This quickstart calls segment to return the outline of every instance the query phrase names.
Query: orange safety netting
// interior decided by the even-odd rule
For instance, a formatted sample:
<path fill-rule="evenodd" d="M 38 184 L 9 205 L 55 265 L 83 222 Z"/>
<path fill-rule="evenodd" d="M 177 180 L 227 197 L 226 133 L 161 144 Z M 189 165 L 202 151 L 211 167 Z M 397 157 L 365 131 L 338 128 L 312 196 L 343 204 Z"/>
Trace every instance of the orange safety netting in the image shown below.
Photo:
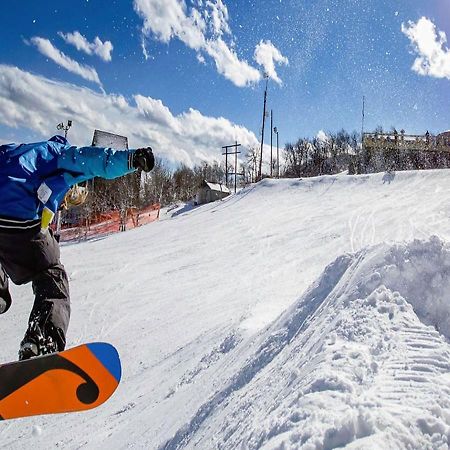
<path fill-rule="evenodd" d="M 60 231 L 60 241 L 68 241 L 81 239 L 85 239 L 132 229 L 152 222 L 159 218 L 160 204 L 154 204 L 139 210 L 136 208 L 128 208 L 125 212 L 115 211 L 99 214 L 84 220 L 75 226 L 66 227 L 63 225 Z"/>

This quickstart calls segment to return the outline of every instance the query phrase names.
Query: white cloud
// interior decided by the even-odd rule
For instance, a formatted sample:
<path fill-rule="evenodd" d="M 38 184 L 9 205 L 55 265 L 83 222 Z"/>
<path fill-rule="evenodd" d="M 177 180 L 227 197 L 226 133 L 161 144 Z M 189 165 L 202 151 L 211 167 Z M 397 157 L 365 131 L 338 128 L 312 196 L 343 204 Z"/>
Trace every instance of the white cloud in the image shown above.
<path fill-rule="evenodd" d="M 39 52 L 70 72 L 78 75 L 85 79 L 96 83 L 101 86 L 101 83 L 98 75 L 95 69 L 89 66 L 82 65 L 72 59 L 56 48 L 49 40 L 38 37 L 31 38 L 31 43 L 36 46 Z"/>
<path fill-rule="evenodd" d="M 77 31 L 66 34 L 62 32 L 58 32 L 59 36 L 63 38 L 68 44 L 75 46 L 77 50 L 82 51 L 89 55 L 96 55 L 100 57 L 103 61 L 108 62 L 112 60 L 111 53 L 113 49 L 113 44 L 109 41 L 102 42 L 100 38 L 97 36 L 92 43 L 87 40 L 87 38 Z"/>
<path fill-rule="evenodd" d="M 146 45 L 145 38 L 142 34 L 141 39 L 141 46 L 142 50 L 145 60 L 151 59 L 149 54 Z"/>
<path fill-rule="evenodd" d="M 402 24 L 402 31 L 410 40 L 414 47 L 415 52 L 418 54 L 411 69 L 421 75 L 450 79 L 450 50 L 446 47 L 447 39 L 445 32 L 437 30 L 435 25 L 429 18 L 423 17 L 416 23 L 409 21 L 407 25 Z"/>
<path fill-rule="evenodd" d="M 268 76 L 281 85 L 281 81 L 277 74 L 275 67 L 275 63 L 287 65 L 289 63 L 288 58 L 284 57 L 278 49 L 273 45 L 271 41 L 260 41 L 255 50 L 254 57 L 256 62 L 263 67 Z"/>
<path fill-rule="evenodd" d="M 197 59 L 203 63 L 204 59 L 198 56 L 203 52 L 210 56 L 214 61 L 218 72 L 238 86 L 243 87 L 256 83 L 262 79 L 262 75 L 259 70 L 252 66 L 246 61 L 240 58 L 234 49 L 235 45 L 234 40 L 229 24 L 229 14 L 226 5 L 220 0 L 197 1 L 196 6 L 188 9 L 184 0 L 134 0 L 134 7 L 136 11 L 144 20 L 142 31 L 145 36 L 152 36 L 162 42 L 167 43 L 176 38 L 180 40 L 190 48 L 197 52 Z M 275 70 L 275 63 L 287 64 L 287 59 L 269 42 L 265 43 L 261 42 L 257 48 L 258 62 L 274 80 L 281 84 Z M 224 38 L 227 34 L 230 42 L 226 42 Z"/>
<path fill-rule="evenodd" d="M 205 15 L 211 25 L 211 29 L 214 34 L 221 36 L 225 33 L 228 34 L 232 34 L 228 23 L 229 17 L 228 10 L 225 4 L 221 0 L 217 0 L 216 2 L 211 1 L 207 1 L 206 4 L 207 9 L 205 11 Z"/>
<path fill-rule="evenodd" d="M 234 84 L 240 87 L 243 87 L 249 84 L 258 82 L 261 78 L 261 74 L 260 71 L 252 67 L 245 61 L 241 61 L 233 50 L 230 49 L 223 40 L 219 38 L 220 39 L 208 41 L 205 47 L 205 51 L 214 59 L 218 72 L 234 82 Z"/>
<path fill-rule="evenodd" d="M 144 34 L 148 34 L 153 33 L 158 40 L 167 43 L 174 38 L 178 38 L 189 47 L 195 50 L 201 49 L 205 44 L 205 38 L 203 32 L 206 25 L 203 19 L 197 10 L 193 7 L 193 13 L 188 17 L 184 1 L 174 0 L 134 0 L 134 5 L 135 9 L 144 20 L 143 30 Z"/>
<path fill-rule="evenodd" d="M 86 145 L 90 143 L 95 128 L 128 136 L 130 147 L 152 146 L 156 155 L 165 157 L 173 162 L 182 162 L 190 166 L 203 161 L 222 161 L 221 146 L 236 140 L 245 147 L 258 146 L 258 141 L 255 135 L 245 127 L 239 126 L 222 117 L 217 118 L 205 116 L 193 108 L 176 116 L 159 100 L 136 94 L 131 101 L 122 96 L 101 94 L 87 88 L 50 80 L 21 70 L 15 67 L 0 64 L 0 123 L 9 127 L 24 127 L 34 131 L 44 138 L 48 138 L 56 133 L 55 125 L 65 119 L 72 119 L 74 123 L 69 135 L 70 141 L 77 145 Z"/>

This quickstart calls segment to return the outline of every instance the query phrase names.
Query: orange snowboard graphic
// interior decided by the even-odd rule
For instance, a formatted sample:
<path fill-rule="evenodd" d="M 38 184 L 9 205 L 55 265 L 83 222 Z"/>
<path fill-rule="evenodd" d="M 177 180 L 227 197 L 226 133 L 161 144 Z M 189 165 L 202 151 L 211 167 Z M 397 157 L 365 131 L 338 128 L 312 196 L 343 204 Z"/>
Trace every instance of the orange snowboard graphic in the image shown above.
<path fill-rule="evenodd" d="M 24 361 L 11 363 L 0 366 L 0 419 L 10 419 L 38 415 L 80 411 L 94 408 L 105 402 L 113 393 L 120 382 L 121 372 L 120 360 L 116 349 L 108 343 L 94 343 L 83 345 L 58 353 L 48 355 Z"/>

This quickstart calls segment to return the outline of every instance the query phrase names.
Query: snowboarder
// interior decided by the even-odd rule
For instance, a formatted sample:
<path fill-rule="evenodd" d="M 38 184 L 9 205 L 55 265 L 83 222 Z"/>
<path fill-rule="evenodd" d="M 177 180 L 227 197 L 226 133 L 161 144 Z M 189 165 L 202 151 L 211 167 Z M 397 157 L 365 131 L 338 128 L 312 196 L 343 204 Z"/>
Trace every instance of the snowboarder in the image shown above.
<path fill-rule="evenodd" d="M 11 305 L 11 297 L 8 287 L 8 278 L 18 285 L 31 282 L 35 298 L 25 335 L 20 345 L 19 356 L 21 360 L 40 355 L 64 350 L 70 314 L 70 305 L 68 279 L 64 267 L 61 263 L 59 246 L 49 226 L 65 195 L 72 185 L 97 177 L 111 179 L 133 172 L 138 169 L 148 172 L 155 166 L 151 147 L 134 150 L 119 151 L 110 148 L 70 146 L 66 138 L 55 136 L 47 141 L 28 144 L 0 145 L 0 314 L 5 313 Z"/>

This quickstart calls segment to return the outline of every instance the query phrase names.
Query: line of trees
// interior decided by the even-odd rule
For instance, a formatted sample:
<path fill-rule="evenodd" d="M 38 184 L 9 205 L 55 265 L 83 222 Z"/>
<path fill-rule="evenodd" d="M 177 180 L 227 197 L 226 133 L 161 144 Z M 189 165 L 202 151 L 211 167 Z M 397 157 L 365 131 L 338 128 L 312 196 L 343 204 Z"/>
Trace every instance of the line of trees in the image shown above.
<path fill-rule="evenodd" d="M 412 170 L 446 168 L 450 168 L 450 151 L 444 151 L 426 144 L 430 138 L 429 133 L 425 134 L 423 139 L 409 145 L 403 145 L 401 137 L 393 127 L 390 132 L 385 132 L 382 127 L 377 127 L 373 135 L 383 136 L 392 136 L 392 138 L 380 139 L 375 146 L 361 146 L 361 133 L 354 132 L 350 133 L 345 130 L 313 138 L 299 138 L 295 144 L 290 143 L 286 144 L 284 150 L 284 167 L 282 173 L 282 177 L 304 177 L 338 173 L 347 170 L 349 174 L 356 174 L 398 170 Z"/>
<path fill-rule="evenodd" d="M 344 130 L 338 132 L 312 138 L 300 138 L 294 143 L 289 143 L 285 145 L 284 152 L 284 167 L 282 173 L 282 177 L 304 177 L 338 173 L 342 171 L 347 170 L 351 167 L 353 172 L 357 171 L 356 163 L 360 156 L 361 149 L 359 144 L 360 136 L 357 132 L 350 133 Z"/>

